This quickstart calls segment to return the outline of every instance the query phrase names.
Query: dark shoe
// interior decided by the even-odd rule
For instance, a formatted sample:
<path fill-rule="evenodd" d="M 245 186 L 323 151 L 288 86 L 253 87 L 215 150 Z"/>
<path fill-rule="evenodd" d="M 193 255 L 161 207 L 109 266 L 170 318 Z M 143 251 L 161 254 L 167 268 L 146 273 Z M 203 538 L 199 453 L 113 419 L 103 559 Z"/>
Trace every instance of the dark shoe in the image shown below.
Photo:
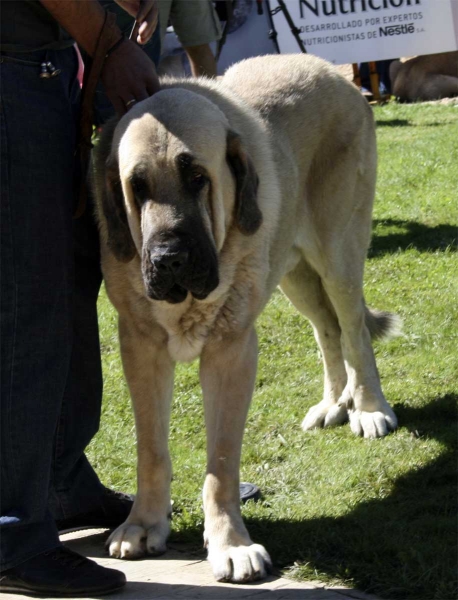
<path fill-rule="evenodd" d="M 241 482 L 239 487 L 240 495 L 240 499 L 242 503 L 246 503 L 248 500 L 252 500 L 256 501 L 260 499 L 261 495 L 260 488 L 253 484 L 246 482 Z"/>
<path fill-rule="evenodd" d="M 99 507 L 92 511 L 56 521 L 57 528 L 60 534 L 86 529 L 95 528 L 107 528 L 112 529 L 122 524 L 128 517 L 134 501 L 134 496 L 115 491 L 105 488 Z"/>
<path fill-rule="evenodd" d="M 31 594 L 35 595 L 79 597 L 83 596 L 107 594 L 123 587 L 126 582 L 125 574 L 117 570 L 101 567 L 96 563 L 64 547 L 60 546 L 54 549 L 36 556 L 17 566 L 5 571 L 0 574 L 0 592 L 4 593 Z"/>

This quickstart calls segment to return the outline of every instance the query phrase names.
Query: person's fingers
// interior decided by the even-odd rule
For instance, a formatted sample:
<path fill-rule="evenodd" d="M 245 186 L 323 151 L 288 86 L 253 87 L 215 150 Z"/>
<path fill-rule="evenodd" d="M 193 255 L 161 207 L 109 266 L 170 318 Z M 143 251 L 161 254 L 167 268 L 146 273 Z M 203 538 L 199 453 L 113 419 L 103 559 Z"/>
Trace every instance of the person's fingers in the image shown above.
<path fill-rule="evenodd" d="M 157 19 L 158 9 L 158 5 L 156 0 L 140 0 L 140 5 L 136 17 L 137 22 L 141 22 L 150 18 L 151 12 Z"/>
<path fill-rule="evenodd" d="M 135 93 L 135 98 L 137 102 L 137 103 L 149 97 L 149 95 L 146 86 L 143 88 Z"/>
<path fill-rule="evenodd" d="M 146 88 L 142 89 L 138 88 L 130 88 L 128 94 L 123 91 L 119 97 L 119 101 L 123 107 L 123 114 L 131 109 L 134 105 L 143 100 L 149 97 L 149 95 Z M 118 113 L 118 109 L 115 105 L 115 107 Z"/>
<path fill-rule="evenodd" d="M 130 15 L 135 18 L 139 12 L 142 7 L 142 3 L 141 0 L 114 0 L 120 7 Z"/>
<path fill-rule="evenodd" d="M 101 75 L 101 79 L 107 94 L 118 115 L 122 115 L 133 106 L 158 91 L 160 87 L 153 63 L 137 45 L 131 41 L 127 41 L 117 48 L 106 60 Z"/>
<path fill-rule="evenodd" d="M 136 100 L 136 99 L 131 98 L 133 99 L 128 100 L 125 104 L 126 111 L 129 111 L 137 101 Z"/>
<path fill-rule="evenodd" d="M 150 24 L 151 28 L 153 34 L 158 25 L 159 17 L 159 10 L 158 3 L 155 1 L 147 19 L 147 20 Z"/>
<path fill-rule="evenodd" d="M 124 115 L 127 111 L 125 103 L 120 97 L 112 97 L 108 99 L 110 99 L 112 103 L 116 113 L 120 117 Z"/>
<path fill-rule="evenodd" d="M 144 44 L 149 41 L 157 26 L 158 22 L 158 7 L 157 2 L 154 0 L 147 2 L 142 2 L 139 12 L 137 15 L 136 19 L 140 26 L 138 31 L 137 42 L 140 44 Z"/>
<path fill-rule="evenodd" d="M 144 44 L 148 42 L 153 34 L 156 28 L 158 23 L 158 19 L 157 18 L 152 21 L 143 21 L 140 26 L 138 31 L 137 42 L 140 44 Z"/>
<path fill-rule="evenodd" d="M 140 27 L 140 25 L 138 22 L 134 22 L 134 24 L 129 37 L 129 40 L 135 41 L 136 39 L 138 43 L 138 35 Z"/>
<path fill-rule="evenodd" d="M 149 27 L 149 25 L 145 20 L 140 26 L 138 29 L 137 42 L 140 44 L 145 44 L 150 38 L 152 34 L 152 32 Z"/>

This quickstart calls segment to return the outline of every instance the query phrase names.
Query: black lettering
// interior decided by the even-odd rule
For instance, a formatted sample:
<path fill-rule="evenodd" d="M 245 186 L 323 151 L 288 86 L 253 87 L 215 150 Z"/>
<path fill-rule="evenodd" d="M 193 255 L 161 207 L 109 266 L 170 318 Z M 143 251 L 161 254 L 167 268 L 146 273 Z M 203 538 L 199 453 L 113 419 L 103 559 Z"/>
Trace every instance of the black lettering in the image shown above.
<path fill-rule="evenodd" d="M 379 33 L 381 37 L 386 36 L 384 37 L 390 36 L 407 34 L 414 33 L 415 29 L 414 25 L 415 24 L 411 23 L 406 25 L 392 25 L 385 27 L 379 27 Z"/>
<path fill-rule="evenodd" d="M 299 0 L 300 16 L 303 20 L 307 15 L 308 10 L 317 17 L 323 16 L 334 16 L 359 13 L 370 11 L 378 11 L 382 9 L 399 8 L 404 6 L 419 5 L 422 0 Z M 391 17 L 393 21 L 401 21 L 412 18 L 411 14 L 407 15 L 396 15 Z"/>
<path fill-rule="evenodd" d="M 328 0 L 322 0 L 322 7 L 324 15 L 328 16 L 335 15 L 336 15 L 336 11 L 335 0 L 330 0 L 331 4 L 331 10 L 328 10 L 327 6 L 328 2 Z"/>
<path fill-rule="evenodd" d="M 360 2 L 361 4 L 361 11 L 365 12 L 366 10 L 366 0 L 350 0 L 350 12 L 353 13 L 358 12 L 356 8 L 355 7 L 355 2 Z"/>
<path fill-rule="evenodd" d="M 315 5 L 313 6 L 306 0 L 299 0 L 300 8 L 300 14 L 301 18 L 304 18 L 303 10 L 303 6 L 307 7 L 310 11 L 312 11 L 317 17 L 321 15 L 319 15 L 318 0 L 315 0 Z"/>

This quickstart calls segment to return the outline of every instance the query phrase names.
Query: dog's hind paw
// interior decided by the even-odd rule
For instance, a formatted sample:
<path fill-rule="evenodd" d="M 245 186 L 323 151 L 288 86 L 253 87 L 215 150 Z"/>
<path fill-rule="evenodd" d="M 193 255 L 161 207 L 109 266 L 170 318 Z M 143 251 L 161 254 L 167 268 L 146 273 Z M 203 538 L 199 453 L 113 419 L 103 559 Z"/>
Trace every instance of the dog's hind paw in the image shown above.
<path fill-rule="evenodd" d="M 377 438 L 385 436 L 397 428 L 397 420 L 396 416 L 388 404 L 382 409 L 384 410 L 371 412 L 355 409 L 349 411 L 350 426 L 352 431 L 357 435 L 367 438 Z"/>
<path fill-rule="evenodd" d="M 348 415 L 346 406 L 341 403 L 337 404 L 328 402 L 327 400 L 323 400 L 318 404 L 310 408 L 302 423 L 301 427 L 305 431 L 322 427 L 330 427 L 343 424 L 348 420 Z"/>
<path fill-rule="evenodd" d="M 208 559 L 211 565 L 213 573 L 217 581 L 230 581 L 236 583 L 241 583 L 263 579 L 272 568 L 271 558 L 263 546 L 258 544 L 250 544 L 252 545 L 231 546 L 224 550 L 217 548 L 212 549 L 210 544 L 208 555 Z"/>
<path fill-rule="evenodd" d="M 129 523 L 126 521 L 113 532 L 109 537 L 106 543 L 110 556 L 117 558 L 131 560 L 139 558 L 148 555 L 158 555 L 163 554 L 166 550 L 166 542 L 170 529 L 168 521 L 156 524 L 150 527 Z"/>

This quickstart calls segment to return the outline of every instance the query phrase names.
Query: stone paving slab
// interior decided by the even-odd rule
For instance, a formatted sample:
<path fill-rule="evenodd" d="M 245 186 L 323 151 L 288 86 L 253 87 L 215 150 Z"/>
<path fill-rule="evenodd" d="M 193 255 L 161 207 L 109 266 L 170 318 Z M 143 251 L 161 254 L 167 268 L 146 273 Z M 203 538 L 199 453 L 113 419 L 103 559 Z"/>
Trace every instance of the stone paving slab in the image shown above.
<path fill-rule="evenodd" d="M 108 557 L 104 549 L 104 544 L 107 537 L 107 530 L 88 530 L 80 532 L 65 534 L 61 538 L 64 544 L 73 550 L 95 560 L 101 565 L 115 568 L 124 572 L 128 582 L 124 589 L 106 597 L 112 600 L 299 600 L 376 600 L 374 596 L 370 596 L 355 590 L 343 587 L 328 587 L 318 582 L 299 582 L 273 575 L 265 580 L 248 584 L 217 583 L 214 579 L 207 561 L 187 550 L 185 545 L 172 545 L 164 556 L 133 561 L 122 561 Z M 24 595 L 0 594 L 1 600 L 18 600 L 28 598 Z M 85 600 L 95 600 L 95 597 L 89 597 Z"/>

